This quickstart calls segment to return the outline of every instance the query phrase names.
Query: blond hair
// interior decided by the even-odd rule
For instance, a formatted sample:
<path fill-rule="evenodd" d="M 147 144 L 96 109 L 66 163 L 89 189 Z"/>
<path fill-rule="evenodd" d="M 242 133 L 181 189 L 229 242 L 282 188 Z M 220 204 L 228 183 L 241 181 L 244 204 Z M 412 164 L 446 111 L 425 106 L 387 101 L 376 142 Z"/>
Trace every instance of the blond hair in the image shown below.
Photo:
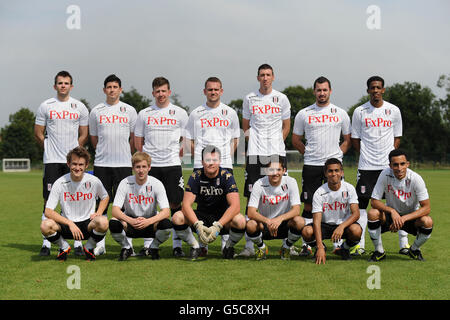
<path fill-rule="evenodd" d="M 132 166 L 135 167 L 133 166 L 137 163 L 145 160 L 147 163 L 149 167 L 151 163 L 151 156 L 144 152 L 140 152 L 138 151 L 134 153 L 132 157 Z"/>

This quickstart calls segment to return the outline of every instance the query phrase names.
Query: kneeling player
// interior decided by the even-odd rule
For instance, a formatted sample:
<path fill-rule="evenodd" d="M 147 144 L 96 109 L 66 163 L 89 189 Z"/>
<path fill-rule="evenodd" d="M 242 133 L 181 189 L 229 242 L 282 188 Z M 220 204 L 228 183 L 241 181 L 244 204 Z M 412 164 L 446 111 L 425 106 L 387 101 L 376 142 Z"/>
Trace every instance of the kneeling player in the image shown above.
<path fill-rule="evenodd" d="M 119 262 L 125 260 L 132 255 L 133 250 L 127 238 L 154 238 L 148 250 L 145 250 L 145 255 L 150 255 L 153 260 L 160 258 L 159 253 L 159 245 L 169 239 L 172 225 L 169 219 L 170 215 L 169 205 L 165 189 L 161 181 L 153 177 L 148 175 L 151 168 L 151 157 L 147 154 L 143 152 L 136 152 L 132 158 L 132 163 L 134 174 L 122 180 L 119 184 L 113 204 L 112 211 L 113 218 L 109 221 L 109 226 L 112 237 L 122 246 L 119 258 Z M 160 211 L 156 212 L 158 204 Z M 124 207 L 124 213 L 120 208 Z"/>
<path fill-rule="evenodd" d="M 213 242 L 219 234 L 229 234 L 229 237 L 222 251 L 224 259 L 232 259 L 234 256 L 234 247 L 244 235 L 246 222 L 244 216 L 240 214 L 240 200 L 237 186 L 233 175 L 226 169 L 220 167 L 221 154 L 219 149 L 213 146 L 206 146 L 202 151 L 202 164 L 203 168 L 195 170 L 189 179 L 186 187 L 182 204 L 182 211 L 179 211 L 173 215 L 172 222 L 179 238 L 188 243 L 191 247 L 191 258 L 194 260 L 199 256 L 200 252 L 199 244 L 191 232 L 189 225 L 193 225 L 199 236 L 201 242 L 205 244 Z M 197 202 L 197 211 L 192 209 L 193 202 Z"/>
<path fill-rule="evenodd" d="M 357 222 L 360 216 L 359 211 L 357 194 L 355 188 L 350 184 L 341 180 L 344 173 L 342 164 L 338 159 L 332 158 L 325 162 L 324 170 L 327 182 L 317 189 L 313 197 L 313 223 L 305 227 L 302 233 L 305 240 L 309 245 L 317 247 L 315 258 L 316 264 L 325 263 L 326 259 L 325 247 L 322 242 L 323 239 L 330 239 L 334 242 L 339 242 L 342 238 L 347 240 L 339 247 L 334 252 L 339 255 L 345 260 L 350 260 L 350 254 L 349 249 L 360 241 L 362 230 L 361 226 Z"/>
<path fill-rule="evenodd" d="M 420 247 L 427 241 L 431 234 L 433 226 L 433 221 L 429 215 L 430 211 L 430 201 L 426 186 L 421 176 L 409 169 L 409 163 L 405 152 L 399 149 L 395 149 L 389 153 L 389 168 L 384 169 L 381 173 L 374 188 L 371 198 L 371 204 L 372 208 L 368 213 L 368 230 L 373 243 L 376 248 L 369 261 L 378 261 L 385 259 L 386 255 L 382 246 L 381 233 L 388 231 L 395 232 L 402 230 L 417 236 L 412 246 L 408 249 L 408 253 L 411 258 L 423 261 L 423 257 L 421 253 Z M 381 201 L 384 192 L 387 204 L 385 204 Z"/>
<path fill-rule="evenodd" d="M 256 254 L 256 259 L 259 260 L 265 259 L 268 252 L 263 240 L 280 239 L 284 239 L 280 252 L 281 258 L 286 260 L 290 260 L 290 248 L 301 236 L 301 231 L 305 224 L 305 220 L 300 215 L 300 208 L 301 204 L 297 182 L 294 178 L 284 175 L 286 171 L 282 160 L 271 161 L 267 169 L 267 176 L 261 178 L 255 182 L 249 200 L 247 213 L 250 220 L 247 222 L 246 229 L 247 237 L 257 245 Z"/>
<path fill-rule="evenodd" d="M 94 249 L 97 243 L 104 238 L 108 229 L 108 219 L 102 215 L 108 204 L 109 198 L 107 193 L 100 180 L 96 177 L 92 175 L 84 173 L 89 164 L 90 156 L 88 152 L 82 147 L 76 147 L 67 154 L 67 162 L 70 172 L 59 178 L 54 184 L 51 190 L 45 209 L 45 215 L 47 219 L 42 221 L 41 226 L 41 231 L 45 238 L 51 242 L 59 246 L 59 251 L 57 257 L 58 260 L 65 261 L 70 252 L 71 248 L 65 239 L 71 239 L 80 240 L 87 239 L 84 249 L 86 260 L 95 260 Z M 61 208 L 61 215 L 55 211 L 59 201 Z M 101 200 L 95 213 L 96 202 L 96 197 Z"/>

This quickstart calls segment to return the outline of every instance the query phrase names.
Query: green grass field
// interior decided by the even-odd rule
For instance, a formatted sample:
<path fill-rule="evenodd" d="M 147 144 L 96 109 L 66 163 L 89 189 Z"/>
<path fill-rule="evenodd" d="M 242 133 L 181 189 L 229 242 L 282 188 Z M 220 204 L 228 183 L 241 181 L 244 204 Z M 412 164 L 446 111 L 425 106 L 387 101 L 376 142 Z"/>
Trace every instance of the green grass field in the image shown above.
<path fill-rule="evenodd" d="M 327 264 L 318 266 L 309 258 L 292 257 L 291 261 L 279 260 L 278 252 L 281 240 L 266 241 L 269 247 L 269 258 L 265 261 L 255 261 L 251 259 L 237 259 L 230 261 L 221 259 L 218 240 L 211 245 L 208 257 L 201 261 L 172 258 L 171 239 L 161 247 L 162 260 L 154 261 L 147 258 L 130 257 L 125 263 L 116 261 L 121 247 L 107 234 L 107 254 L 99 257 L 96 262 L 88 262 L 71 254 L 66 262 L 62 263 L 55 260 L 56 248 L 52 247 L 52 257 L 42 257 L 38 255 L 42 240 L 39 228 L 42 209 L 41 170 L 28 173 L 0 173 L 0 224 L 2 232 L 0 239 L 1 285 L 0 300 L 19 299 L 103 299 L 216 300 L 234 300 L 249 299 L 253 300 L 350 299 L 370 300 L 375 299 L 450 299 L 450 261 L 449 257 L 450 209 L 447 184 L 450 179 L 450 170 L 419 170 L 424 178 L 430 195 L 432 208 L 431 215 L 435 223 L 431 239 L 421 248 L 426 262 L 414 261 L 398 253 L 398 234 L 384 233 L 383 242 L 388 255 L 386 260 L 378 264 L 380 271 L 381 289 L 368 289 L 367 282 L 372 273 L 368 273 L 367 255 L 348 261 L 342 261 L 331 253 L 327 253 Z M 81 289 L 68 289 L 67 282 L 71 274 L 67 272 L 71 265 L 79 266 Z M 346 180 L 355 184 L 356 168 L 345 168 Z M 238 187 L 243 188 L 243 169 L 235 168 Z M 373 248 L 370 238 L 366 234 L 366 249 L 370 252 Z M 140 239 L 134 239 L 135 249 L 139 250 L 144 242 Z M 244 244 L 243 239 L 237 246 L 237 251 L 241 250 Z M 300 173 L 291 173 L 296 178 L 300 183 Z M 245 198 L 241 198 L 241 207 L 244 208 Z M 185 182 L 190 172 L 185 171 Z M 188 247 L 184 245 L 184 250 L 188 254 Z M 414 237 L 408 236 L 411 244 Z"/>

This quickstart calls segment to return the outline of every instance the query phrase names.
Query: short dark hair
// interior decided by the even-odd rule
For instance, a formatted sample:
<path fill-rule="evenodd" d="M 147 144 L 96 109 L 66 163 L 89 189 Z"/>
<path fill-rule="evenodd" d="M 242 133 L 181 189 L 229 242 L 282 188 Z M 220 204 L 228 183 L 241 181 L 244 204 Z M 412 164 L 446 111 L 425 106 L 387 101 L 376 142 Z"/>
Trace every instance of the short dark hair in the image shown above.
<path fill-rule="evenodd" d="M 72 159 L 72 155 L 74 155 L 80 158 L 84 158 L 86 160 L 86 164 L 88 165 L 90 161 L 90 154 L 84 147 L 78 146 L 68 152 L 66 159 L 67 159 L 67 163 L 70 163 Z"/>
<path fill-rule="evenodd" d="M 319 83 L 321 84 L 327 82 L 329 86 L 330 90 L 331 88 L 331 82 L 326 77 L 322 76 L 318 77 L 314 82 L 313 87 L 314 90 L 316 88 L 316 84 Z"/>
<path fill-rule="evenodd" d="M 208 145 L 204 147 L 201 153 L 201 158 L 203 162 L 205 154 L 210 153 L 217 153 L 219 156 L 219 160 L 221 157 L 221 152 L 219 148 L 213 145 Z"/>
<path fill-rule="evenodd" d="M 112 82 L 116 82 L 120 85 L 118 86 L 121 87 L 121 82 L 120 78 L 119 78 L 114 74 L 110 74 L 112 75 L 107 76 L 104 81 L 104 87 L 106 88 L 107 83 Z"/>
<path fill-rule="evenodd" d="M 66 71 L 61 71 L 57 73 L 54 79 L 54 83 L 56 86 L 57 82 L 57 78 L 60 77 L 69 77 L 70 79 L 70 84 L 73 84 L 73 79 L 70 73 Z"/>
<path fill-rule="evenodd" d="M 205 82 L 205 89 L 208 82 L 214 82 L 219 83 L 221 88 L 222 88 L 222 84 L 221 80 L 217 77 L 209 77 Z"/>
<path fill-rule="evenodd" d="M 388 158 L 389 156 L 389 163 L 391 163 L 393 157 L 401 156 L 404 155 L 407 161 L 408 159 L 408 157 L 405 151 L 401 149 L 395 149 L 390 152 Z"/>
<path fill-rule="evenodd" d="M 272 71 L 272 75 L 274 73 L 273 70 L 273 68 L 268 64 L 267 63 L 260 65 L 258 68 L 257 74 L 259 77 L 259 74 L 261 70 L 265 70 L 270 69 Z"/>
<path fill-rule="evenodd" d="M 169 80 L 163 77 L 157 77 L 153 80 L 152 85 L 152 89 L 163 86 L 163 85 L 167 85 L 168 87 L 168 89 L 170 89 L 170 85 Z"/>
<path fill-rule="evenodd" d="M 283 169 L 286 169 L 285 160 L 286 162 L 286 157 L 278 155 L 279 154 L 273 154 L 275 155 L 271 155 L 270 158 L 269 163 L 267 165 L 268 168 L 272 163 L 280 163 Z"/>
<path fill-rule="evenodd" d="M 342 162 L 339 159 L 335 158 L 330 158 L 326 160 L 324 167 L 324 172 L 326 172 L 328 168 L 328 166 L 334 164 L 339 164 L 342 170 L 343 168 Z"/>
<path fill-rule="evenodd" d="M 367 89 L 371 88 L 370 87 L 370 83 L 374 81 L 380 81 L 382 84 L 383 89 L 384 87 L 384 79 L 379 76 L 374 76 L 370 77 L 367 81 Z"/>

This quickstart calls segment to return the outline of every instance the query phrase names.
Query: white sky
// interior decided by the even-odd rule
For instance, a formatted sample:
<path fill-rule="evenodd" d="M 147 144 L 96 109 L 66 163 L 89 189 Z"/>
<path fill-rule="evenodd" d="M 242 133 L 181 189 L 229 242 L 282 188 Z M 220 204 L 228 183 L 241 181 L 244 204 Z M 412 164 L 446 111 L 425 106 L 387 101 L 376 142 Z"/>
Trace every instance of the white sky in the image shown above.
<path fill-rule="evenodd" d="M 0 128 L 8 123 L 8 116 L 24 106 L 36 112 L 40 103 L 54 95 L 53 78 L 58 71 L 67 69 L 74 77 L 73 97 L 86 99 L 92 107 L 104 100 L 103 79 L 113 72 L 121 78 L 124 91 L 134 87 L 142 94 L 151 97 L 151 82 L 155 76 L 164 76 L 170 80 L 173 92 L 178 94 L 182 103 L 193 108 L 204 102 L 203 83 L 208 76 L 218 76 L 224 84 L 223 103 L 243 97 L 258 86 L 256 79 L 257 67 L 264 62 L 274 66 L 276 80 L 273 87 L 281 91 L 289 85 L 311 86 L 316 77 L 323 75 L 330 79 L 333 87 L 332 102 L 346 109 L 357 102 L 365 92 L 365 82 L 369 76 L 377 74 L 385 78 L 387 86 L 397 82 L 415 81 L 440 94 L 435 85 L 440 74 L 450 74 L 450 2 L 445 0 L 415 1 L 396 0 L 344 1 L 242 0 L 90 1 L 72 0 L 8 1 L 0 0 L 0 100 Z M 81 11 L 81 30 L 69 30 L 65 23 L 71 16 L 65 11 L 70 4 L 78 5 Z M 381 30 L 369 30 L 365 23 L 372 15 L 365 12 L 371 4 L 380 7 Z"/>

